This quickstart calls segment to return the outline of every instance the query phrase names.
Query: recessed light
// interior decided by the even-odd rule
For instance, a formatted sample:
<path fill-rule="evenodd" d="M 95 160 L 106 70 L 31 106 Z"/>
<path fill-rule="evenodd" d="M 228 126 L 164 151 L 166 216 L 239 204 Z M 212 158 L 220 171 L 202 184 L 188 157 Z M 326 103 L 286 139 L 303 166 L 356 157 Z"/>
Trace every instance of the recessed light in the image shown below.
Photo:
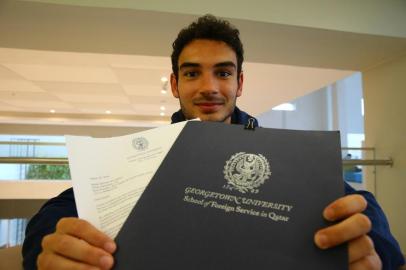
<path fill-rule="evenodd" d="M 53 113 L 57 112 L 53 109 L 52 109 L 48 112 Z"/>
<path fill-rule="evenodd" d="M 105 112 L 106 114 L 110 114 L 113 113 L 109 110 L 106 110 Z"/>
<path fill-rule="evenodd" d="M 161 91 L 162 94 L 167 94 L 167 91 L 163 89 Z"/>
<path fill-rule="evenodd" d="M 160 112 L 160 116 L 165 116 L 165 113 L 164 112 Z"/>
<path fill-rule="evenodd" d="M 168 80 L 168 78 L 164 76 L 162 77 L 161 78 L 162 83 L 163 82 L 167 82 Z"/>
<path fill-rule="evenodd" d="M 166 110 L 165 106 L 161 106 L 160 109 L 161 111 L 165 111 Z"/>

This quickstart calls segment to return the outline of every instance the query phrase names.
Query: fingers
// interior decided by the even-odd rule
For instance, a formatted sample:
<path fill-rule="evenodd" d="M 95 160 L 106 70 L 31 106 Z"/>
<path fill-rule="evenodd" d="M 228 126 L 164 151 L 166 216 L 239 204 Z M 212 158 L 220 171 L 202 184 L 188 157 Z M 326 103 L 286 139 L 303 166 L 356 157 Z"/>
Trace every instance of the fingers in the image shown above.
<path fill-rule="evenodd" d="M 316 233 L 314 241 L 318 247 L 324 249 L 335 246 L 359 237 L 366 234 L 370 231 L 371 227 L 371 222 L 368 217 L 361 213 L 357 213 L 334 225 L 320 230 Z"/>
<path fill-rule="evenodd" d="M 331 221 L 335 221 L 340 220 L 365 210 L 367 206 L 367 202 L 364 197 L 358 194 L 350 195 L 338 199 L 326 207 L 323 213 L 323 215 L 327 220 Z"/>
<path fill-rule="evenodd" d="M 66 234 L 55 233 L 47 236 L 43 238 L 42 244 L 43 250 L 57 254 L 76 261 L 82 262 L 86 264 L 102 267 L 100 268 L 104 269 L 110 269 L 113 264 L 113 258 L 111 254 L 100 248 L 91 245 L 85 241 Z"/>
<path fill-rule="evenodd" d="M 352 263 L 361 259 L 364 257 L 371 255 L 375 252 L 373 242 L 369 236 L 365 235 L 362 236 L 349 242 L 348 249 L 349 258 L 349 262 Z"/>
<path fill-rule="evenodd" d="M 334 221 L 342 220 L 339 223 L 320 230 L 315 234 L 314 241 L 319 248 L 325 249 L 339 245 L 348 242 L 348 246 L 350 270 L 376 270 L 381 269 L 382 265 L 381 261 L 374 248 L 374 245 L 371 239 L 366 235 L 371 229 L 372 224 L 369 218 L 360 212 L 365 210 L 367 206 L 367 202 L 363 196 L 357 194 L 343 197 L 333 202 L 324 209 L 323 215 L 327 220 Z"/>
<path fill-rule="evenodd" d="M 377 253 L 374 250 L 373 254 L 366 256 L 361 259 L 354 262 L 350 264 L 349 270 L 381 270 L 382 268 L 382 263 Z"/>
<path fill-rule="evenodd" d="M 76 218 L 64 218 L 59 221 L 57 225 L 56 232 L 62 234 L 68 234 L 77 238 L 83 239 L 91 245 L 101 248 L 105 250 L 110 253 L 114 252 L 116 248 L 115 242 L 106 235 L 98 230 L 88 222 L 84 220 Z"/>
<path fill-rule="evenodd" d="M 63 218 L 58 223 L 55 232 L 43 238 L 42 243 L 42 252 L 38 258 L 37 263 L 39 269 L 111 269 L 114 263 L 112 254 L 116 248 L 114 241 L 86 221 L 76 218 Z"/>
<path fill-rule="evenodd" d="M 99 268 L 94 266 L 88 265 L 83 263 L 70 260 L 56 254 L 47 252 L 43 252 L 38 256 L 37 263 L 38 270 L 58 269 L 59 270 L 69 270 L 73 269 L 80 270 L 99 270 Z"/>

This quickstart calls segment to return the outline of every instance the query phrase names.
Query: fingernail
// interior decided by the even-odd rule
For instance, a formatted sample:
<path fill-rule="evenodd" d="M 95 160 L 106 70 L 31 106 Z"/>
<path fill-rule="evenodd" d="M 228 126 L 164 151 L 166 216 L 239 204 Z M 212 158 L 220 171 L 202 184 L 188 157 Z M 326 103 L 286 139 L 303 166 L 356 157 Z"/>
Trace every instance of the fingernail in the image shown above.
<path fill-rule="evenodd" d="M 335 214 L 333 209 L 329 208 L 325 209 L 325 210 L 323 214 L 326 219 L 332 221 L 334 221 Z"/>
<path fill-rule="evenodd" d="M 324 249 L 328 247 L 328 240 L 327 236 L 321 233 L 317 233 L 315 237 L 315 241 L 318 247 Z"/>
<path fill-rule="evenodd" d="M 110 256 L 102 256 L 99 261 L 100 265 L 103 269 L 109 269 L 113 264 L 113 258 Z"/>
<path fill-rule="evenodd" d="M 116 248 L 116 244 L 113 242 L 108 242 L 104 245 L 104 249 L 108 252 L 111 253 L 115 252 Z"/>

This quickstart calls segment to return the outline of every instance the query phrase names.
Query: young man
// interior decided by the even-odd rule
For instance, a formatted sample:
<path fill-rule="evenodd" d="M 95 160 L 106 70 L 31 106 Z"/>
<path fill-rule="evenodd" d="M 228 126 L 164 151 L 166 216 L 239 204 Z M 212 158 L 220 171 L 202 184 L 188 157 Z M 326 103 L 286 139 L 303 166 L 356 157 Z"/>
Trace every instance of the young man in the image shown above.
<path fill-rule="evenodd" d="M 243 50 L 238 31 L 227 23 L 209 15 L 200 18 L 194 23 L 181 31 L 173 44 L 171 86 L 174 97 L 179 99 L 181 109 L 172 116 L 172 122 L 177 122 L 198 117 L 204 121 L 216 121 L 234 124 L 246 124 L 250 116 L 236 108 L 236 100 L 242 93 L 244 78 L 242 70 Z M 39 213 L 31 221 L 27 228 L 26 239 L 23 249 L 25 269 L 34 269 L 37 263 L 39 269 L 110 269 L 114 263 L 112 255 L 116 248 L 114 241 L 85 221 L 78 218 L 71 188 L 43 206 Z M 348 242 L 349 262 L 349 269 L 395 269 L 404 263 L 398 244 L 391 234 L 385 216 L 372 195 L 366 192 L 357 192 L 346 185 L 346 196 L 337 200 L 326 207 L 323 214 L 327 220 L 339 222 L 335 225 L 325 228 L 315 233 L 314 241 L 319 248 L 326 249 Z"/>

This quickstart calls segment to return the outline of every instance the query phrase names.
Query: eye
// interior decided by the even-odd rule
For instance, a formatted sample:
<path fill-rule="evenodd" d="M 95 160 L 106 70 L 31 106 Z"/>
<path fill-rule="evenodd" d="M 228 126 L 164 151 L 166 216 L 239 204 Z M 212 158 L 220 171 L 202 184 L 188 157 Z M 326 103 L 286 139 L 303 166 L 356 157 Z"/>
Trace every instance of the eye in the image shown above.
<path fill-rule="evenodd" d="M 218 74 L 217 75 L 222 78 L 226 78 L 231 76 L 232 74 L 231 72 L 227 71 L 220 71 L 216 73 Z"/>
<path fill-rule="evenodd" d="M 198 73 L 199 72 L 193 71 L 187 71 L 183 73 L 183 77 L 184 76 L 188 78 L 193 78 L 197 77 Z"/>

